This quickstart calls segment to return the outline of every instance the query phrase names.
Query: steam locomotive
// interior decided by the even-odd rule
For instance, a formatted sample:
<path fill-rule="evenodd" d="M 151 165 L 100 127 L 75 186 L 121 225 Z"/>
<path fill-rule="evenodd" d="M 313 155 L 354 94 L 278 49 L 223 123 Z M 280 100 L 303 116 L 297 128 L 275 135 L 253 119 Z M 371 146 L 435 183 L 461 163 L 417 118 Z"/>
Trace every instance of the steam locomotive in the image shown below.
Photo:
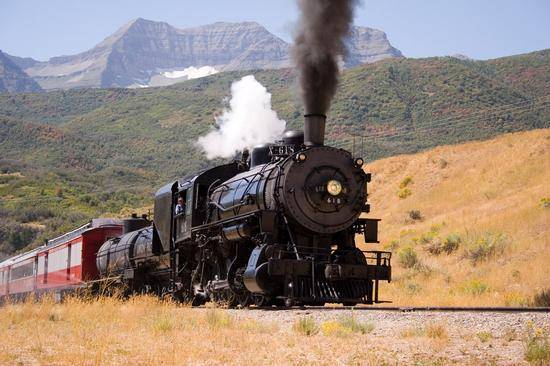
<path fill-rule="evenodd" d="M 327 303 L 341 303 L 349 305 L 378 302 L 378 281 L 391 279 L 390 253 L 379 251 L 362 252 L 355 244 L 356 234 L 363 234 L 366 243 L 376 243 L 378 220 L 361 218 L 360 214 L 368 212 L 367 185 L 371 177 L 363 171 L 361 158 L 355 158 L 347 151 L 324 145 L 325 115 L 305 115 L 305 131 L 288 131 L 280 142 L 254 147 L 249 156 L 244 152 L 242 160 L 218 166 L 165 185 L 155 195 L 153 225 L 143 218 L 143 227 L 107 241 L 97 252 L 97 265 L 101 278 L 118 278 L 132 291 L 144 291 L 173 296 L 197 306 L 208 301 L 222 301 L 230 306 L 255 304 L 261 306 L 321 305 Z M 184 211 L 176 214 L 175 205 L 179 198 L 184 198 Z"/>
<path fill-rule="evenodd" d="M 243 152 L 241 160 L 214 167 L 191 176 L 168 183 L 157 191 L 154 200 L 154 222 L 136 217 L 120 222 L 96 220 L 33 251 L 0 263 L 0 296 L 45 291 L 68 291 L 85 285 L 93 287 L 120 285 L 130 293 L 153 293 L 200 305 L 208 301 L 222 302 L 230 306 L 270 306 L 321 305 L 326 303 L 369 304 L 378 301 L 378 284 L 380 280 L 391 281 L 391 253 L 380 251 L 361 252 L 355 241 L 357 234 L 363 235 L 365 243 L 377 243 L 378 220 L 359 217 L 371 209 L 367 203 L 367 185 L 372 177 L 363 171 L 363 160 L 352 156 L 348 151 L 324 145 L 325 115 L 305 115 L 305 131 L 287 131 L 280 142 L 254 147 L 250 153 Z M 176 210 L 177 201 L 185 203 Z"/>

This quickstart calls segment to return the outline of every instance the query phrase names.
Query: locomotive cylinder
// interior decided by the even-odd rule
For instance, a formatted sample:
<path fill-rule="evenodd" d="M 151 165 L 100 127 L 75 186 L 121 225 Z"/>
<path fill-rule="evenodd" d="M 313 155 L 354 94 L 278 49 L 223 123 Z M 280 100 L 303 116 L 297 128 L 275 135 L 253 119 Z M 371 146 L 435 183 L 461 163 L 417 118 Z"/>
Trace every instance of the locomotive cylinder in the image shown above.
<path fill-rule="evenodd" d="M 247 238 L 249 238 L 251 234 L 251 230 L 250 226 L 246 223 L 239 224 L 223 228 L 222 231 L 223 238 L 228 241 L 238 241 Z"/>
<path fill-rule="evenodd" d="M 326 120 L 326 115 L 320 114 L 311 113 L 304 115 L 304 144 L 307 146 L 320 146 L 324 145 L 324 140 Z"/>

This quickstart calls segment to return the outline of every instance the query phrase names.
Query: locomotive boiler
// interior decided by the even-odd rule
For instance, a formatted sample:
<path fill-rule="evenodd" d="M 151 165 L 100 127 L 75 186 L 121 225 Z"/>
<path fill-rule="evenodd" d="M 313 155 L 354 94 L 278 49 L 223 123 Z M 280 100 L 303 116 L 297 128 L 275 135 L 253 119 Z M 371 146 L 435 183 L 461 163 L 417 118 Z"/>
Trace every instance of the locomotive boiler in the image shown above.
<path fill-rule="evenodd" d="M 147 227 L 145 222 L 136 230 L 106 242 L 98 253 L 97 262 L 102 278 L 117 278 L 132 292 L 155 292 L 199 305 L 207 301 L 220 301 L 230 306 L 254 304 L 264 306 L 321 305 L 326 303 L 369 304 L 378 301 L 378 281 L 391 279 L 390 253 L 379 251 L 362 252 L 356 245 L 356 236 L 361 234 L 366 243 L 377 243 L 378 219 L 361 218 L 361 214 L 369 212 L 367 188 L 371 176 L 363 171 L 363 160 L 342 149 L 324 145 L 325 115 L 305 115 L 305 131 L 287 131 L 280 142 L 254 147 L 249 154 L 244 151 L 241 160 L 218 166 L 170 183 L 159 189 L 155 196 L 153 225 Z"/>

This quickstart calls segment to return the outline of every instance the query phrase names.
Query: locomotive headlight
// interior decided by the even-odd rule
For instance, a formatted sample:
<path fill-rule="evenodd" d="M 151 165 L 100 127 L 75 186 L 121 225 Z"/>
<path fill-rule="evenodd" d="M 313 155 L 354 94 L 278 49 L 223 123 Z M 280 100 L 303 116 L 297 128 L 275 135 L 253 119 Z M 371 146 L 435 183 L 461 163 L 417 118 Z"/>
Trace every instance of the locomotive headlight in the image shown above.
<path fill-rule="evenodd" d="M 339 195 L 342 192 L 343 188 L 341 182 L 337 180 L 331 180 L 327 182 L 327 191 L 330 195 L 335 196 Z"/>
<path fill-rule="evenodd" d="M 364 163 L 364 160 L 361 158 L 356 158 L 355 160 L 355 164 L 357 167 L 361 167 Z"/>

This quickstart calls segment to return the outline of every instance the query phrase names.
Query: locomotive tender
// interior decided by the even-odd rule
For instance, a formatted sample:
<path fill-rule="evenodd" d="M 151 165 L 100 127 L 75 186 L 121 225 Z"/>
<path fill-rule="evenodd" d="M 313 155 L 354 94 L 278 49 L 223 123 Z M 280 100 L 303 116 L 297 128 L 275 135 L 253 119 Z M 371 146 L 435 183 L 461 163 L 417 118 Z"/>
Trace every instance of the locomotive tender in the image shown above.
<path fill-rule="evenodd" d="M 143 216 L 121 221 L 97 221 L 49 242 L 46 246 L 0 263 L 0 297 L 49 291 L 60 293 L 88 286 L 121 284 L 130 293 L 154 293 L 199 305 L 209 301 L 223 302 L 230 306 L 263 306 L 322 305 L 326 303 L 369 304 L 378 301 L 378 284 L 380 280 L 391 280 L 391 253 L 380 251 L 362 252 L 355 243 L 356 234 L 362 234 L 366 243 L 377 243 L 378 219 L 360 218 L 360 214 L 370 212 L 367 202 L 367 185 L 371 176 L 363 171 L 363 161 L 345 150 L 324 145 L 325 115 L 305 115 L 305 131 L 287 131 L 280 142 L 254 147 L 249 155 L 245 150 L 241 160 L 218 166 L 168 184 L 157 191 L 154 201 L 154 223 Z M 176 204 L 183 197 L 184 209 L 176 210 Z M 51 270 L 58 261 L 60 265 L 55 276 Z"/>
<path fill-rule="evenodd" d="M 97 261 L 101 276 L 105 278 L 119 277 L 131 291 L 153 291 L 160 294 L 171 294 L 184 301 L 199 305 L 209 301 L 222 301 L 230 305 L 321 305 L 327 303 L 341 303 L 349 305 L 378 302 L 378 281 L 391 279 L 390 253 L 378 251 L 364 252 L 358 249 L 355 242 L 355 234 L 363 234 L 366 242 L 377 243 L 377 219 L 360 218 L 360 214 L 368 212 L 367 185 L 371 176 L 363 171 L 361 158 L 354 158 L 348 151 L 324 145 L 325 115 L 305 115 L 305 130 L 285 132 L 282 141 L 253 148 L 249 160 L 245 151 L 241 160 L 209 169 L 198 174 L 167 184 L 156 192 L 154 206 L 155 219 L 151 227 L 145 219 L 141 229 L 107 241 L 98 252 Z M 176 215 L 175 207 L 178 198 L 185 198 L 185 211 Z"/>

